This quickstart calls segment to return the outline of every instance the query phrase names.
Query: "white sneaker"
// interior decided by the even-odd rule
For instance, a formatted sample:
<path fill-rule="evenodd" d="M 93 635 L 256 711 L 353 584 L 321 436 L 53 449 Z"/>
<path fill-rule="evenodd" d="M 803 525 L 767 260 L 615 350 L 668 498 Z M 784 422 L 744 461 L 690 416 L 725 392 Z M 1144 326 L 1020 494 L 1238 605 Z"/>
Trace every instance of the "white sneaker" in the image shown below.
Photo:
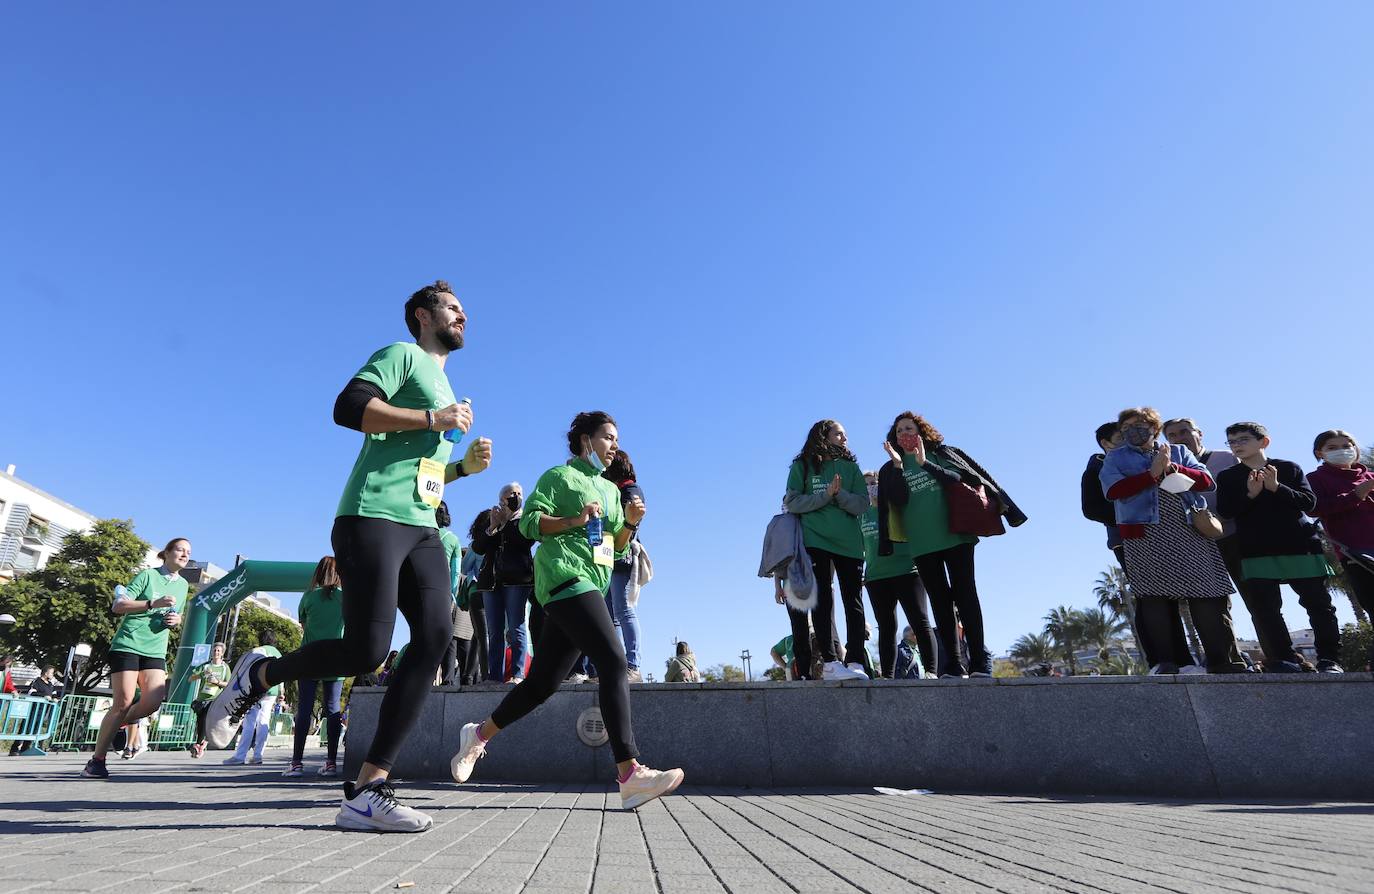
<path fill-rule="evenodd" d="M 205 737 L 211 748 L 220 749 L 227 747 L 245 714 L 265 693 L 266 689 L 255 689 L 251 682 L 251 670 L 257 662 L 267 660 L 264 656 L 250 652 L 244 654 L 236 664 L 229 684 L 206 709 L 205 726 Z"/>
<path fill-rule="evenodd" d="M 242 765 L 246 763 L 245 759 L 235 755 L 224 759 L 222 763 L 225 765 Z"/>
<path fill-rule="evenodd" d="M 823 668 L 822 679 L 830 681 L 837 680 L 847 680 L 868 679 L 867 675 L 861 670 L 857 672 L 837 661 L 832 661 L 824 664 Z"/>
<path fill-rule="evenodd" d="M 580 673 L 574 673 L 569 676 L 565 682 L 575 685 L 579 685 L 587 682 L 587 676 Z"/>
<path fill-rule="evenodd" d="M 852 662 L 847 664 L 846 663 L 846 668 L 857 674 L 864 679 L 868 679 L 870 678 L 862 664 Z"/>
<path fill-rule="evenodd" d="M 335 820 L 336 827 L 352 830 L 384 832 L 421 832 L 430 828 L 433 822 L 429 816 L 399 803 L 389 782 L 379 780 L 357 789 L 353 783 L 346 783 L 344 798 Z"/>
<path fill-rule="evenodd" d="M 508 682 L 512 687 L 517 686 L 521 683 L 523 683 L 525 678 L 523 677 L 512 677 Z"/>
<path fill-rule="evenodd" d="M 339 773 L 336 762 L 326 762 L 317 772 L 317 776 L 328 778 L 338 778 Z"/>
<path fill-rule="evenodd" d="M 288 768 L 282 772 L 282 777 L 293 778 L 303 777 L 303 765 L 296 763 L 291 763 Z"/>
<path fill-rule="evenodd" d="M 1179 676 L 1190 675 L 1205 675 L 1209 672 L 1204 668 L 1196 665 L 1188 665 L 1180 668 L 1178 672 Z"/>
<path fill-rule="evenodd" d="M 642 673 L 638 668 L 630 668 L 627 672 L 627 679 L 630 684 L 642 684 L 644 680 Z"/>
<path fill-rule="evenodd" d="M 626 781 L 619 783 L 623 809 L 634 809 L 654 799 L 671 793 L 681 784 L 686 776 L 681 769 L 658 771 L 637 763 L 631 775 Z"/>
<path fill-rule="evenodd" d="M 249 765 L 259 765 L 263 763 L 263 759 L 259 756 L 249 756 L 244 762 L 244 764 Z"/>
<path fill-rule="evenodd" d="M 459 749 L 452 758 L 450 766 L 452 778 L 459 783 L 465 783 L 470 777 L 477 761 L 484 756 L 486 745 L 477 736 L 480 726 L 476 723 L 470 723 L 463 726 L 460 732 L 460 745 Z"/>

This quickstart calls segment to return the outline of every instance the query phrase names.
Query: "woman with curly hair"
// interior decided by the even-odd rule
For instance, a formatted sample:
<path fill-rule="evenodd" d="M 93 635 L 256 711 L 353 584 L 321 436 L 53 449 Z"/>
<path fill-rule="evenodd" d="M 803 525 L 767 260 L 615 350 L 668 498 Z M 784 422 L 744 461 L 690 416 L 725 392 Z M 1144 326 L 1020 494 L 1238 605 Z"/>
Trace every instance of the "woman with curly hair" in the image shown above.
<path fill-rule="evenodd" d="M 865 622 L 862 593 L 863 571 L 863 540 L 859 521 L 870 505 L 867 485 L 853 453 L 848 450 L 846 429 L 837 421 L 828 419 L 815 422 L 789 470 L 783 507 L 801 518 L 805 546 L 814 568 L 817 591 L 815 602 L 804 606 L 787 600 L 797 664 L 808 677 L 813 666 L 807 622 L 808 610 L 822 655 L 824 679 L 868 679 L 859 658 L 865 654 Z M 846 657 L 856 659 L 842 664 L 835 650 L 833 580 L 838 577 L 846 628 Z"/>
<path fill-rule="evenodd" d="M 879 554 L 892 554 L 894 540 L 904 536 L 928 595 L 937 626 L 941 677 L 991 677 L 991 653 L 986 649 L 982 612 L 976 584 L 974 551 L 979 536 L 953 530 L 946 488 L 965 486 L 983 489 L 990 504 L 1015 528 L 1027 519 L 993 477 L 962 450 L 946 445 L 940 432 L 924 418 L 908 410 L 896 416 L 883 447 L 891 459 L 879 469 Z M 961 624 L 969 656 L 966 670 L 958 646 L 956 629 Z M 900 519 L 901 532 L 892 531 L 889 510 Z"/>

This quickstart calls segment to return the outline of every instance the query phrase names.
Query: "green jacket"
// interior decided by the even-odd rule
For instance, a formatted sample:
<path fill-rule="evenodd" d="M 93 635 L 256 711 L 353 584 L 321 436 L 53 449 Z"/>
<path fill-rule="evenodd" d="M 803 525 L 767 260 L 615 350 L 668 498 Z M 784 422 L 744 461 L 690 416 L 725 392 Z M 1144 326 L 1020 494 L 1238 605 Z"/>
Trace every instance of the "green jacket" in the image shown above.
<path fill-rule="evenodd" d="M 523 514 L 518 523 L 519 530 L 526 538 L 541 543 L 535 554 L 535 595 L 541 605 L 590 592 L 606 592 L 612 568 L 595 562 L 585 527 L 577 527 L 554 535 L 542 535 L 538 529 L 541 517 L 576 517 L 589 502 L 599 501 L 602 507 L 603 537 L 612 538 L 623 529 L 624 517 L 618 489 L 582 458 L 574 458 L 564 465 L 550 469 L 541 476 L 534 489 L 527 497 Z M 628 555 L 628 548 L 617 555 Z"/>

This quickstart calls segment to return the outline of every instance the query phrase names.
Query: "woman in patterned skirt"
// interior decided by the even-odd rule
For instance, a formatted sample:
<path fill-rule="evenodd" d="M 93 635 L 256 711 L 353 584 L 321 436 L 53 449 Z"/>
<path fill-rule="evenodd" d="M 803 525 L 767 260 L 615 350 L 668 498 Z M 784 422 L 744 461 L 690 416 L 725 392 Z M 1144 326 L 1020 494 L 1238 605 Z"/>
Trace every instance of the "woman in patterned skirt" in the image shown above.
<path fill-rule="evenodd" d="M 1227 610 L 1234 589 L 1216 544 L 1199 533 L 1191 524 L 1192 511 L 1206 506 L 1199 495 L 1216 487 L 1208 471 L 1185 446 L 1156 443 L 1162 427 L 1160 414 L 1150 407 L 1123 410 L 1118 418 L 1125 444 L 1107 454 L 1100 476 L 1105 495 L 1114 501 L 1125 550 L 1126 573 L 1134 594 L 1142 648 L 1154 674 L 1243 672 L 1244 665 L 1234 660 L 1235 641 Z M 1181 623 L 1179 603 L 1186 600 L 1206 654 L 1207 672 L 1171 650 L 1174 626 Z"/>

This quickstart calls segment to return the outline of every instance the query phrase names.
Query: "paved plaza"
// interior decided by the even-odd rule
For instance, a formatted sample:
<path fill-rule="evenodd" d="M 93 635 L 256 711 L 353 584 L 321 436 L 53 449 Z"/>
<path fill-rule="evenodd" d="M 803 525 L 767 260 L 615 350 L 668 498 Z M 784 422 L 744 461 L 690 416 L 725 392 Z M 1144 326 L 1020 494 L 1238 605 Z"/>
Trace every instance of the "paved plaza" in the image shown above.
<path fill-rule="evenodd" d="M 754 790 L 691 788 L 633 813 L 621 812 L 611 787 L 416 783 L 402 788 L 410 803 L 434 815 L 435 828 L 421 835 L 350 834 L 333 829 L 339 787 L 312 777 L 283 779 L 284 751 L 272 749 L 261 767 L 222 767 L 220 752 L 196 762 L 184 754 L 144 754 L 132 763 L 111 760 L 111 781 L 79 779 L 82 757 L 7 758 L 0 767 L 0 891 L 221 892 L 414 892 L 748 892 L 1143 892 L 1374 891 L 1374 805 L 1364 803 L 1228 803 L 937 794 L 880 794 L 872 790 Z M 319 752 L 307 756 L 308 773 L 320 765 Z"/>

